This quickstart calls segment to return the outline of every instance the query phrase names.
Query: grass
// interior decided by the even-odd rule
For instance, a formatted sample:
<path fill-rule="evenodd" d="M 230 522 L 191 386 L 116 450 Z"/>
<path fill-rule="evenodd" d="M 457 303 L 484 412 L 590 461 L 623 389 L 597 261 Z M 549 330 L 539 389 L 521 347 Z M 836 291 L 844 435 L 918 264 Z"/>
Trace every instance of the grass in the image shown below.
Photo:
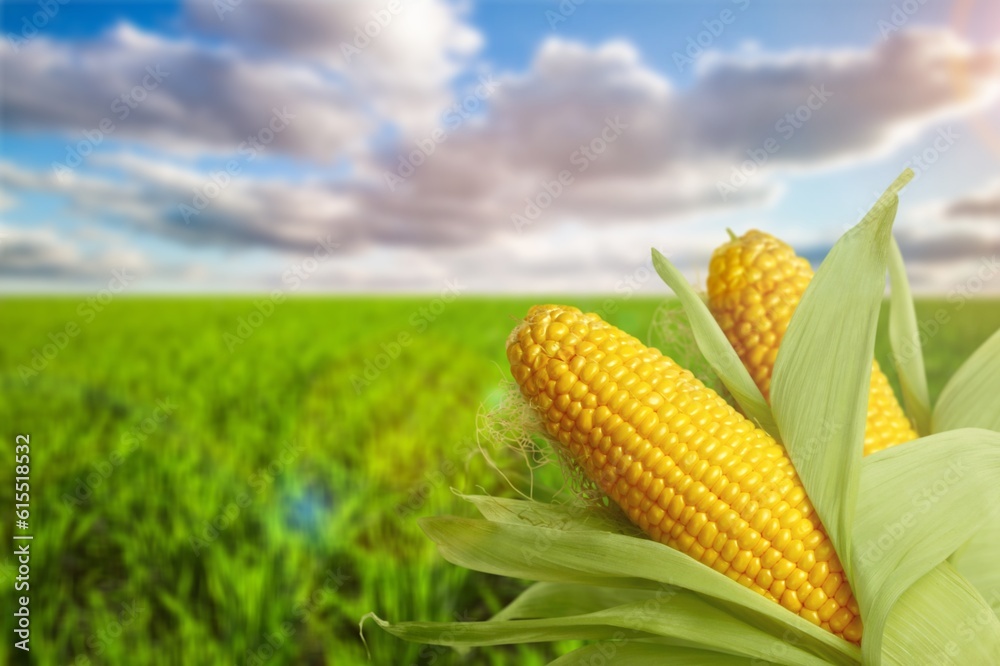
<path fill-rule="evenodd" d="M 429 299 L 301 299 L 256 309 L 255 299 L 119 299 L 93 315 L 74 298 L 25 298 L 0 300 L 0 426 L 5 443 L 22 433 L 31 434 L 31 606 L 33 664 L 70 664 L 543 664 L 571 644 L 458 653 L 402 643 L 367 625 L 371 663 L 358 636 L 358 619 L 370 610 L 390 620 L 486 619 L 519 592 L 519 583 L 450 566 L 436 554 L 415 523 L 418 516 L 467 511 L 450 489 L 509 492 L 474 448 L 476 410 L 495 403 L 507 374 L 503 343 L 518 316 L 540 300 L 562 300 L 603 313 L 614 323 L 647 340 L 660 301 L 587 299 L 462 299 L 446 305 Z M 951 320 L 927 337 L 926 350 L 932 395 L 937 395 L 949 375 L 1000 323 L 1000 303 L 924 301 L 917 310 L 922 322 L 945 310 Z M 0 595 L 5 609 L 13 607 L 14 559 L 0 556 Z M 4 613 L 0 663 L 12 663 L 13 617 Z M 5 507 L 13 505 L 11 464 L 4 466 L 0 496 Z M 886 361 L 883 335 L 878 356 Z"/>

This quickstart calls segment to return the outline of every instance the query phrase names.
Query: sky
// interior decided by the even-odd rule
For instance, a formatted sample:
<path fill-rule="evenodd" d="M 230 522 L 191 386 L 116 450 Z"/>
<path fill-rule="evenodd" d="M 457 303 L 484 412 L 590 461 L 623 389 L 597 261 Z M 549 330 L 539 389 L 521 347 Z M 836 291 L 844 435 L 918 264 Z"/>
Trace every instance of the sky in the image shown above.
<path fill-rule="evenodd" d="M 963 286 L 1000 295 L 996 257 L 1000 246 L 1000 3 L 964 0 L 679 2 L 574 0 L 535 2 L 247 0 L 151 1 L 35 0 L 0 4 L 0 289 L 7 292 L 85 292 L 126 281 L 134 292 L 267 292 L 434 293 L 457 288 L 466 293 L 627 293 L 665 288 L 648 279 L 649 247 L 661 249 L 697 284 L 703 284 L 710 253 L 733 231 L 761 228 L 785 240 L 816 264 L 906 166 L 917 176 L 903 193 L 895 229 L 915 292 L 946 295 Z"/>

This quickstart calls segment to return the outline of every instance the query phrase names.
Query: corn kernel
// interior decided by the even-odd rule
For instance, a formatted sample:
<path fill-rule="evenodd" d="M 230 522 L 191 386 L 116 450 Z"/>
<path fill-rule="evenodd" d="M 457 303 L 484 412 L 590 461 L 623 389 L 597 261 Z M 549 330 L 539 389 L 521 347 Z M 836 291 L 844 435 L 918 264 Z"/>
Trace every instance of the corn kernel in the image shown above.
<path fill-rule="evenodd" d="M 515 379 L 544 422 L 546 430 L 648 536 L 681 551 L 807 619 L 857 643 L 863 631 L 856 604 L 836 556 L 782 447 L 675 362 L 594 316 L 561 306 L 536 306 L 509 338 L 507 356 Z M 777 282 L 777 267 L 765 260 L 745 275 Z M 749 307 L 760 314 L 765 300 L 750 298 Z"/>
<path fill-rule="evenodd" d="M 771 235 L 752 229 L 741 237 L 721 246 L 714 252 L 709 264 L 708 283 L 709 308 L 765 397 L 769 397 L 771 377 L 778 349 L 794 310 L 813 276 L 812 268 L 806 260 L 796 256 L 792 248 Z M 917 436 L 894 394 L 886 377 L 876 362 L 873 366 L 869 394 L 864 447 L 865 455 L 911 440 Z"/>

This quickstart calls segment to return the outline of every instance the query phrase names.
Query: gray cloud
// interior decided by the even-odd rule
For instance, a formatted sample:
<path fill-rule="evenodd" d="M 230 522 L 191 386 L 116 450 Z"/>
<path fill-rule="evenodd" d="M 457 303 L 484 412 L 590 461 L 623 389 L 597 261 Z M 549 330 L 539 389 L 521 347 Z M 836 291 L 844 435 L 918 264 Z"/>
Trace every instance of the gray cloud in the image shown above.
<path fill-rule="evenodd" d="M 57 131 L 68 135 L 74 144 L 91 136 L 92 145 L 100 145 L 105 139 L 138 141 L 162 150 L 235 154 L 254 136 L 269 150 L 326 162 L 356 150 L 373 125 L 340 82 L 301 66 L 241 58 L 231 51 L 209 49 L 191 42 L 171 41 L 122 24 L 94 42 L 58 42 L 39 37 L 16 49 L 5 40 L 0 45 L 0 65 L 6 78 L 0 107 L 7 129 L 21 131 Z M 292 115 L 284 130 L 269 136 L 267 129 L 277 111 Z"/>
<path fill-rule="evenodd" d="M 448 0 L 398 0 L 376 3 L 347 0 L 320 2 L 313 0 L 286 0 L 282 2 L 244 2 L 232 5 L 186 0 L 185 7 L 188 22 L 197 30 L 222 37 L 251 53 L 280 58 L 289 57 L 314 62 L 329 70 L 338 72 L 351 83 L 357 95 L 371 105 L 372 111 L 397 123 L 409 130 L 427 127 L 449 99 L 449 85 L 453 78 L 467 69 L 470 60 L 482 45 L 482 36 L 464 21 L 464 7 Z"/>
<path fill-rule="evenodd" d="M 1000 44 L 974 48 L 946 29 L 915 29 L 899 32 L 870 50 L 837 50 L 750 56 L 717 55 L 706 59 L 697 85 L 680 105 L 693 120 L 694 143 L 702 150 L 717 151 L 743 160 L 747 151 L 760 147 L 772 136 L 781 144 L 771 162 L 809 163 L 831 161 L 845 156 L 877 153 L 913 137 L 931 121 L 995 101 L 1000 93 Z"/>
<path fill-rule="evenodd" d="M 981 234 L 940 230 L 932 234 L 915 234 L 904 230 L 897 233 L 897 238 L 904 258 L 918 262 L 947 263 L 991 256 L 1000 253 L 1000 236 L 989 234 Z"/>
<path fill-rule="evenodd" d="M 599 228 L 626 222 L 651 224 L 740 205 L 759 205 L 780 195 L 780 170 L 804 165 L 818 168 L 898 147 L 938 118 L 953 117 L 995 99 L 1000 78 L 1000 51 L 995 47 L 974 47 L 944 30 L 899 32 L 874 48 L 775 55 L 708 55 L 689 87 L 681 88 L 645 64 L 631 45 L 617 41 L 595 49 L 555 39 L 545 42 L 527 72 L 503 76 L 477 99 L 470 117 L 440 113 L 471 89 L 452 92 L 457 69 L 479 44 L 451 13 L 426 32 L 402 15 L 348 67 L 337 39 L 349 36 L 364 17 L 333 3 L 305 27 L 302 2 L 286 4 L 244 3 L 219 22 L 209 4 L 191 4 L 191 22 L 230 41 L 226 48 L 162 39 L 123 25 L 94 44 L 64 43 L 38 38 L 17 54 L 0 50 L 0 65 L 15 78 L 4 89 L 2 109 L 15 129 L 74 131 L 97 125 L 115 96 L 142 78 L 146 64 L 161 62 L 172 75 L 131 113 L 114 135 L 162 149 L 184 147 L 195 153 L 228 151 L 267 121 L 272 107 L 286 99 L 297 120 L 274 139 L 273 149 L 301 159 L 320 160 L 352 150 L 351 176 L 338 180 L 237 176 L 187 220 L 181 207 L 210 184 L 208 174 L 158 158 L 99 152 L 72 178 L 2 167 L 0 178 L 11 191 L 40 191 L 62 196 L 79 216 L 108 217 L 189 244 L 303 250 L 329 235 L 349 253 L 387 247 L 433 249 L 480 248 L 517 235 L 512 218 L 537 205 L 541 214 L 524 231 L 538 236 L 566 221 Z M 750 152 L 759 151 L 771 137 L 779 146 L 743 185 L 724 200 L 717 187 Z M 819 94 L 829 90 L 829 99 L 786 137 L 781 120 Z M 390 190 L 385 179 L 422 144 L 432 146 L 433 152 Z M 381 121 L 402 129 L 398 141 L 369 142 Z M 968 72 L 965 97 L 956 95 L 950 82 L 954 66 Z M 566 170 L 573 180 L 555 197 L 545 189 Z M 444 123 L 440 140 L 432 141 L 428 117 Z M 420 62 L 429 63 L 424 79 L 412 79 Z"/>
<path fill-rule="evenodd" d="M 146 264 L 145 258 L 135 252 L 119 250 L 107 250 L 96 252 L 85 252 L 72 240 L 60 237 L 51 230 L 27 230 L 9 227 L 0 227 L 0 278 L 53 279 L 81 279 L 90 280 L 109 277 L 112 270 L 142 270 Z"/>
<path fill-rule="evenodd" d="M 949 204 L 945 209 L 945 215 L 950 218 L 966 220 L 1000 221 L 1000 181 L 996 181 L 980 192 L 961 198 Z"/>

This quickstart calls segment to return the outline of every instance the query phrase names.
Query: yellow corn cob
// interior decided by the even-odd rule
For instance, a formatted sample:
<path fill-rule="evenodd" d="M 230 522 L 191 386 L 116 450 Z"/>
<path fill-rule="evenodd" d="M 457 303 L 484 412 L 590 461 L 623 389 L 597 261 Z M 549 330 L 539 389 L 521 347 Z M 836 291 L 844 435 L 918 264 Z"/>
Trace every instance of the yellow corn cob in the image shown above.
<path fill-rule="evenodd" d="M 796 256 L 792 248 L 771 235 L 752 229 L 744 235 L 718 248 L 712 256 L 708 277 L 709 307 L 765 398 L 769 397 L 771 375 L 779 347 L 793 312 L 813 275 L 809 261 Z M 874 361 L 870 387 L 864 446 L 864 456 L 914 439 L 917 435 L 899 404 L 885 375 Z"/>
<path fill-rule="evenodd" d="M 668 357 L 591 314 L 567 306 L 543 305 L 533 307 L 507 340 L 507 354 L 512 372 L 524 395 L 540 414 L 550 435 L 561 443 L 569 457 L 653 539 L 679 550 L 845 639 L 859 643 L 863 624 L 840 562 L 782 446 Z"/>

